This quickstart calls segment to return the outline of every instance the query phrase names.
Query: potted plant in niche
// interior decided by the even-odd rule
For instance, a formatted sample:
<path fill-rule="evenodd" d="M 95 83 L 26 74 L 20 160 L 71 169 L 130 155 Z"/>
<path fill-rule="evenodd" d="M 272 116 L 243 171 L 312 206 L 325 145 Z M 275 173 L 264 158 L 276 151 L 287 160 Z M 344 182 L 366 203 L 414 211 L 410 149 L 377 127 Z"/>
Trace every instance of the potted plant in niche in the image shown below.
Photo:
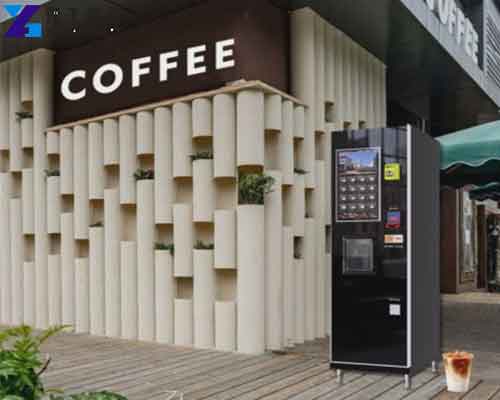
<path fill-rule="evenodd" d="M 33 114 L 31 112 L 25 111 L 20 111 L 15 113 L 16 115 L 17 120 L 21 121 L 27 119 L 31 119 L 33 118 Z"/>
<path fill-rule="evenodd" d="M 45 171 L 44 171 L 47 178 L 54 177 L 59 177 L 60 175 L 60 170 L 56 168 L 52 168 L 54 169 L 45 169 Z"/>
<path fill-rule="evenodd" d="M 134 174 L 134 178 L 138 181 L 149 180 L 154 180 L 154 175 L 155 177 L 154 170 L 150 169 L 142 169 L 140 168 L 136 170 Z"/>
<path fill-rule="evenodd" d="M 213 160 L 213 153 L 212 153 L 208 151 L 203 151 L 205 152 L 198 152 L 190 156 L 192 162 L 199 160 Z"/>

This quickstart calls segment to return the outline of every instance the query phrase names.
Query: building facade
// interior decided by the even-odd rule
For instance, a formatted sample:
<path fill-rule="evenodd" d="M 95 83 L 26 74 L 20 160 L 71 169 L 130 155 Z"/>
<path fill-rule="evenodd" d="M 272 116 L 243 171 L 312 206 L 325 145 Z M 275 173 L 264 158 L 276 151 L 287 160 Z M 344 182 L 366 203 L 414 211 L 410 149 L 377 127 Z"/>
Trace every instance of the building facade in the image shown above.
<path fill-rule="evenodd" d="M 57 324 L 73 325 L 76 331 L 106 336 L 250 353 L 278 350 L 328 335 L 331 330 L 331 136 L 334 131 L 413 123 L 435 134 L 494 118 L 500 102 L 500 88 L 496 78 L 496 6 L 491 0 L 449 6 L 446 18 L 440 1 L 382 1 L 377 6 L 363 0 L 366 12 L 344 0 L 325 2 L 249 1 L 208 0 L 200 2 L 185 1 L 179 9 L 154 9 L 155 15 L 122 16 L 122 10 L 108 9 L 105 18 L 84 11 L 79 18 L 63 18 L 54 24 L 54 15 L 68 17 L 68 2 L 50 1 L 42 7 L 39 16 L 48 36 L 39 41 L 3 42 L 0 66 L 0 322 L 6 325 L 26 324 L 41 328 Z M 276 181 L 263 206 L 239 204 L 238 185 L 241 174 L 258 172 L 272 176 Z M 154 170 L 154 179 L 138 178 L 133 174 Z M 2 23 L 4 32 L 12 21 Z"/>

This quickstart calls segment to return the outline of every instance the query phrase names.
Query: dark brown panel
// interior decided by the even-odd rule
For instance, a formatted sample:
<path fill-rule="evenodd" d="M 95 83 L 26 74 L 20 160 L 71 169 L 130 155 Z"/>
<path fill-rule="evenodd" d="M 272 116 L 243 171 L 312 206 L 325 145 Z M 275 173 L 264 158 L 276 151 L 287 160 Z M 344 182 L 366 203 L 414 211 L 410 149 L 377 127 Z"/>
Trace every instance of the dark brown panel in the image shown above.
<path fill-rule="evenodd" d="M 288 71 L 288 16 L 286 12 L 276 7 L 266 0 L 211 0 L 200 5 L 160 19 L 148 24 L 136 27 L 82 47 L 56 53 L 56 123 L 60 124 L 170 98 L 221 87 L 228 82 L 240 79 L 252 80 L 258 79 L 284 91 L 288 91 L 289 76 Z M 107 63 L 117 63 L 124 70 L 124 82 L 118 90 L 108 95 L 99 94 L 92 88 L 92 77 L 97 69 Z M 202 44 L 207 44 L 206 61 L 207 73 L 188 77 L 186 71 L 186 48 Z M 215 42 L 235 38 L 235 68 L 215 71 Z M 69 101 L 60 94 L 60 87 L 63 77 L 75 69 L 87 70 L 87 80 L 75 80 L 71 88 L 75 91 L 87 88 L 87 97 L 77 101 Z M 159 53 L 179 49 L 178 69 L 169 71 L 169 81 L 159 83 Z M 151 74 L 141 77 L 141 87 L 131 88 L 131 59 L 152 56 Z"/>

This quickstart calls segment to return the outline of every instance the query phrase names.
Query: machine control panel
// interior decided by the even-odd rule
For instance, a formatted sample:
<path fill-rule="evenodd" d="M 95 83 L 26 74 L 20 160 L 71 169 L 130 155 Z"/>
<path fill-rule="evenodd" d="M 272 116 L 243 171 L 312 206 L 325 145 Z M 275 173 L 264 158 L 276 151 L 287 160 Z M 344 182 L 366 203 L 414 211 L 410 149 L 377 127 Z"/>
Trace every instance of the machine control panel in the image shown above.
<path fill-rule="evenodd" d="M 338 150 L 336 156 L 336 171 L 337 203 L 336 217 L 338 222 L 361 221 L 380 221 L 380 148 L 357 148 L 359 149 Z"/>

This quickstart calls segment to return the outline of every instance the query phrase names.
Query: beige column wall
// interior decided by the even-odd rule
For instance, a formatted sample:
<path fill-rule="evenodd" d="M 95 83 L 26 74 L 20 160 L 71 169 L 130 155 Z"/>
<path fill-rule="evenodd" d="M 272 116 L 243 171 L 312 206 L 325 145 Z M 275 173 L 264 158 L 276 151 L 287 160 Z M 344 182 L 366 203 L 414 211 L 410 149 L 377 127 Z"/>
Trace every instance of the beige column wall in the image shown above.
<path fill-rule="evenodd" d="M 330 128 L 385 125 L 385 93 L 379 93 L 385 81 L 383 64 L 307 8 L 292 14 L 292 97 L 260 82 L 248 82 L 52 128 L 53 54 L 43 49 L 31 53 L 32 66 L 10 60 L 0 64 L 0 153 L 4 168 L 0 172 L 0 210 L 6 222 L 0 230 L 0 278 L 16 279 L 16 284 L 24 293 L 14 293 L 11 286 L 0 283 L 0 322 L 10 325 L 23 319 L 41 329 L 56 321 L 77 325 L 78 331 L 110 336 L 255 353 L 274 350 L 326 335 L 329 291 L 321 282 L 329 275 L 325 265 L 330 258 L 324 245 L 330 221 L 331 158 L 325 148 L 331 141 Z M 263 218 L 254 233 L 243 225 L 255 224 L 238 204 L 238 175 L 249 170 L 267 172 L 277 178 L 278 188 L 266 198 L 266 204 L 251 210 Z M 33 141 L 23 141 L 21 146 L 7 131 L 16 122 L 15 111 L 33 111 Z M 216 246 L 206 260 L 192 254 L 197 241 Z M 154 169 L 154 182 L 134 181 L 135 169 Z M 21 75 L 32 79 L 32 85 L 9 84 L 9 77 Z M 8 219 L 11 199 L 23 218 Z M 55 170 L 60 177 L 47 178 L 45 169 Z M 203 160 L 190 160 L 196 153 L 204 153 Z M 22 246 L 13 245 L 20 235 Z M 164 250 L 174 244 L 175 251 Z M 33 287 L 35 295 L 26 292 Z"/>

